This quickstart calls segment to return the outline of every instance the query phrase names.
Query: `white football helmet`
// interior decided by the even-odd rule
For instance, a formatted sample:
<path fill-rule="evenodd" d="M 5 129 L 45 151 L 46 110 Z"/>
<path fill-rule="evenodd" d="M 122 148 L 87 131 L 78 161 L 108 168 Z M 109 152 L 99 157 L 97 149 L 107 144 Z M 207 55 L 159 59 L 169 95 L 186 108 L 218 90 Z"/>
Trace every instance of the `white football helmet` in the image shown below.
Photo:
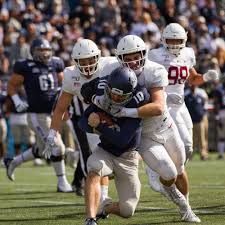
<path fill-rule="evenodd" d="M 186 46 L 187 37 L 187 33 L 181 25 L 177 23 L 169 23 L 171 24 L 167 25 L 163 31 L 162 36 L 162 41 L 164 46 L 171 54 L 175 54 L 175 55 L 179 54 L 182 49 Z M 169 39 L 178 40 L 182 40 L 182 43 L 180 44 L 168 44 L 167 41 Z"/>
<path fill-rule="evenodd" d="M 117 46 L 116 53 L 117 58 L 120 63 L 124 66 L 126 66 L 130 68 L 129 63 L 133 62 L 137 62 L 139 63 L 139 67 L 138 70 L 143 68 L 143 67 L 145 63 L 147 49 L 146 45 L 143 40 L 139 37 L 135 35 L 126 35 L 126 36 L 122 38 L 119 42 Z M 124 55 L 132 53 L 136 53 L 139 52 L 141 53 L 141 59 L 135 61 L 127 62 L 124 61 Z"/>
<path fill-rule="evenodd" d="M 74 45 L 71 56 L 72 58 L 75 62 L 81 74 L 88 76 L 92 75 L 97 71 L 98 67 L 98 63 L 101 55 L 101 51 L 98 48 L 96 44 L 92 41 L 88 39 L 83 39 L 79 41 Z M 85 65 L 84 66 L 80 65 L 80 59 L 84 59 L 91 58 L 94 57 L 95 57 L 95 64 Z"/>

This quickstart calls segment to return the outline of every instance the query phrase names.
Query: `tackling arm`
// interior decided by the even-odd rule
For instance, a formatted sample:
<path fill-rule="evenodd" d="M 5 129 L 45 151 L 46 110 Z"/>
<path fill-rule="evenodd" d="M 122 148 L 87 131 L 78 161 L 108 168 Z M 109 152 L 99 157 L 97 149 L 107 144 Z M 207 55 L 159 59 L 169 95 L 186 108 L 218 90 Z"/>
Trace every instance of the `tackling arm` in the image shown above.
<path fill-rule="evenodd" d="M 51 129 L 56 130 L 54 131 L 58 131 L 60 130 L 64 115 L 72 100 L 73 96 L 72 94 L 62 91 L 62 92 L 57 102 L 55 109 L 53 113 L 51 125 Z"/>
<path fill-rule="evenodd" d="M 149 92 L 150 92 L 151 98 L 151 102 L 144 105 L 138 108 L 138 117 L 143 118 L 153 116 L 157 116 L 162 115 L 163 112 L 165 108 L 165 95 L 163 87 L 153 87 L 155 88 L 151 88 Z"/>

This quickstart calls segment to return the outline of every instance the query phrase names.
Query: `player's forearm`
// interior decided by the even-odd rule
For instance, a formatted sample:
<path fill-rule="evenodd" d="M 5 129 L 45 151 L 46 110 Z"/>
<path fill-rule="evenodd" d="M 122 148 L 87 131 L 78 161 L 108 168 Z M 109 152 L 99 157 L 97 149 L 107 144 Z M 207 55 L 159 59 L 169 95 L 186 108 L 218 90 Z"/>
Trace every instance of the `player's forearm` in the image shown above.
<path fill-rule="evenodd" d="M 63 110 L 56 107 L 56 109 L 54 111 L 52 118 L 51 125 L 51 129 L 53 129 L 57 131 L 60 131 L 62 125 L 63 119 L 63 118 L 65 111 L 63 111 Z"/>
<path fill-rule="evenodd" d="M 69 93 L 62 91 L 62 92 L 58 100 L 52 117 L 51 128 L 57 131 L 59 131 L 61 129 L 62 123 L 64 116 L 65 112 L 66 113 L 69 106 L 73 97 L 73 95 Z"/>
<path fill-rule="evenodd" d="M 13 96 L 13 95 L 17 94 L 17 87 L 14 85 L 9 81 L 8 84 L 7 88 L 7 92 L 9 96 Z"/>
<path fill-rule="evenodd" d="M 149 103 L 138 108 L 138 116 L 139 118 L 143 118 L 155 116 L 159 116 L 162 115 L 165 108 L 165 105 L 160 103 L 155 103 L 155 102 L 153 103 Z"/>

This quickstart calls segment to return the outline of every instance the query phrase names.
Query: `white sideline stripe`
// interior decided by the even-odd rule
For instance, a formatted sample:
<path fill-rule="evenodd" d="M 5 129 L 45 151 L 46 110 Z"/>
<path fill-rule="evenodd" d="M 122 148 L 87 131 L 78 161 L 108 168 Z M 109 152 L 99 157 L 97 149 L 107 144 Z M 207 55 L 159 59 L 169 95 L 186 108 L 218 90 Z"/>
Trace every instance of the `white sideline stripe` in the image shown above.
<path fill-rule="evenodd" d="M 32 191 L 41 190 L 39 189 L 27 189 L 23 188 L 25 189 L 21 188 L 17 188 L 14 190 L 19 191 L 30 191 L 28 192 Z"/>
<path fill-rule="evenodd" d="M 211 189 L 224 189 L 225 187 L 225 185 L 217 185 L 213 184 L 215 185 L 208 184 L 204 184 L 202 185 L 190 185 L 191 188 L 202 189 L 200 188 Z M 150 185 L 146 184 L 145 184 L 143 185 L 142 186 L 142 187 L 147 188 L 151 188 Z"/>
<path fill-rule="evenodd" d="M 49 176 L 49 175 L 53 176 L 56 174 L 53 172 L 40 172 L 42 173 L 37 173 L 44 176 Z M 66 175 L 73 175 L 73 173 L 71 172 L 66 172 Z"/>
<path fill-rule="evenodd" d="M 49 184 L 42 184 L 26 183 L 18 183 L 12 182 L 14 183 L 10 182 L 3 182 L 2 184 L 1 182 L 0 189 L 2 185 L 3 186 L 7 186 L 9 185 L 20 186 L 43 186 L 50 187 L 54 187 L 57 185 Z M 225 185 L 218 185 L 205 184 L 201 185 L 192 185 L 189 187 L 193 188 L 197 188 L 214 189 L 224 189 L 225 187 Z M 143 188 L 149 188 L 151 187 L 147 184 L 142 185 Z"/>
<path fill-rule="evenodd" d="M 54 201 L 45 201 L 39 200 L 37 201 L 33 201 L 36 202 L 41 203 L 54 204 L 58 205 L 61 204 L 72 205 L 76 203 L 68 202 L 60 201 L 62 202 Z M 138 209 L 144 209 L 159 210 L 163 210 L 176 211 L 177 213 L 177 209 L 169 208 L 155 207 L 151 207 L 139 206 Z"/>
<path fill-rule="evenodd" d="M 52 204 L 59 205 L 63 204 L 66 205 L 73 205 L 76 203 L 74 202 L 69 202 L 59 201 L 61 202 L 57 201 L 58 202 L 54 201 L 43 201 L 37 200 L 39 201 L 35 201 L 33 202 L 42 203 Z"/>
<path fill-rule="evenodd" d="M 1 186 L 7 186 L 11 185 L 16 186 L 45 186 L 52 187 L 56 187 L 56 185 L 46 184 L 38 184 L 24 183 L 17 183 L 7 182 L 9 183 L 4 182 L 6 183 L 1 183 L 0 187 Z"/>

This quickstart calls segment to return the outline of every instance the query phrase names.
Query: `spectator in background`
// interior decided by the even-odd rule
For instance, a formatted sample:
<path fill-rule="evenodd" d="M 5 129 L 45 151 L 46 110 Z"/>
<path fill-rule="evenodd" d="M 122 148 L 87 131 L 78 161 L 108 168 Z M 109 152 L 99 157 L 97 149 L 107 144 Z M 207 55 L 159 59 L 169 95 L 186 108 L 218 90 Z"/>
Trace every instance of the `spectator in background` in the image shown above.
<path fill-rule="evenodd" d="M 215 55 L 218 61 L 218 62 L 220 69 L 223 74 L 225 73 L 225 48 L 223 48 L 219 46 L 218 47 Z"/>
<path fill-rule="evenodd" d="M 97 17 L 97 21 L 98 26 L 101 26 L 102 22 L 102 21 L 114 24 L 117 30 L 121 23 L 121 19 L 120 10 L 121 10 L 117 3 L 117 0 L 107 0 L 103 2 L 101 1 L 102 8 L 101 5 L 98 10 Z M 100 3 L 95 3 L 98 4 Z"/>
<path fill-rule="evenodd" d="M 165 0 L 164 4 L 162 4 L 161 10 L 161 14 L 164 16 L 166 23 L 167 24 L 176 22 L 176 7 L 175 0 Z"/>
<path fill-rule="evenodd" d="M 216 86 L 214 91 L 213 92 L 214 107 L 217 123 L 217 139 L 218 137 L 217 143 L 218 159 L 224 159 L 225 143 L 225 81 L 221 82 L 222 80 L 220 82 L 216 82 Z"/>
<path fill-rule="evenodd" d="M 157 25 L 160 30 L 162 30 L 165 25 L 166 25 L 164 17 L 161 15 L 159 9 L 157 7 L 156 3 L 153 1 L 149 3 L 149 7 L 148 10 L 151 16 L 153 22 Z"/>
<path fill-rule="evenodd" d="M 82 28 L 81 28 L 80 24 L 80 20 L 77 16 L 76 18 L 74 18 L 70 21 L 69 26 L 66 27 L 65 33 L 65 37 L 74 42 L 76 42 L 83 34 Z"/>
<path fill-rule="evenodd" d="M 204 3 L 200 9 L 200 11 L 201 15 L 205 17 L 208 22 L 212 17 L 217 15 L 215 1 L 213 0 L 205 0 Z"/>
<path fill-rule="evenodd" d="M 195 151 L 199 151 L 201 160 L 207 160 L 208 158 L 208 119 L 207 114 L 206 105 L 208 101 L 208 96 L 204 89 L 198 87 L 194 85 L 193 84 L 190 88 L 190 92 L 185 96 L 185 104 L 186 104 L 191 116 L 193 123 L 193 148 Z"/>
<path fill-rule="evenodd" d="M 7 135 L 7 127 L 5 118 L 4 113 L 4 105 L 6 98 L 5 94 L 2 88 L 2 83 L 0 80 L 0 166 L 2 166 L 4 165 L 3 158 L 5 157 L 6 151 L 6 145 L 7 139 L 6 141 Z"/>
<path fill-rule="evenodd" d="M 155 34 L 157 40 L 160 41 L 160 35 L 161 37 L 158 26 L 153 22 L 149 13 L 145 12 L 144 12 L 142 16 L 141 21 L 142 22 L 133 24 L 132 28 L 130 32 L 131 34 L 135 35 L 140 36 L 148 31 L 150 31 Z"/>
<path fill-rule="evenodd" d="M 0 45 L 0 76 L 2 77 L 3 75 L 7 75 L 9 71 L 9 61 L 6 55 L 5 56 L 4 47 L 3 45 Z"/>
<path fill-rule="evenodd" d="M 16 61 L 20 59 L 24 59 L 31 58 L 30 51 L 30 47 L 28 43 L 26 41 L 26 35 L 24 33 L 20 33 L 19 37 L 17 38 L 17 42 L 13 45 L 12 45 L 9 57 L 10 65 L 12 68 Z"/>
<path fill-rule="evenodd" d="M 106 57 L 111 55 L 110 52 L 107 47 L 107 42 L 103 37 L 99 42 L 99 48 L 101 51 L 101 55 L 104 57 Z"/>

